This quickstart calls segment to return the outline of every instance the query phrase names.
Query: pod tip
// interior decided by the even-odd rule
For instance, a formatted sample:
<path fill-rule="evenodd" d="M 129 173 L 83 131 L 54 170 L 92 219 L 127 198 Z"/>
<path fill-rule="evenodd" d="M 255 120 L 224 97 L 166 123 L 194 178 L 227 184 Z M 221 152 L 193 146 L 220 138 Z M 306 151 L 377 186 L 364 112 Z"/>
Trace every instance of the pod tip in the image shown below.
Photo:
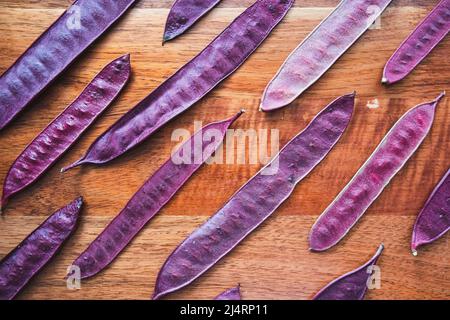
<path fill-rule="evenodd" d="M 267 107 L 267 103 L 265 103 L 265 99 L 263 98 L 260 103 L 259 107 L 259 111 L 264 112 L 272 111 L 272 109 L 268 108 Z"/>
<path fill-rule="evenodd" d="M 83 164 L 84 163 L 83 159 L 81 159 L 68 166 L 61 168 L 60 172 L 63 173 L 67 172 L 67 171 L 72 169 Z"/>
<path fill-rule="evenodd" d="M 81 208 L 82 204 L 83 206 L 83 201 L 84 201 L 82 196 L 80 196 L 76 198 L 75 201 L 76 205 L 78 209 Z"/>
<path fill-rule="evenodd" d="M 383 85 L 384 84 L 389 84 L 389 83 L 388 79 L 384 76 L 383 76 L 381 81 Z"/>
<path fill-rule="evenodd" d="M 415 257 L 419 256 L 418 255 L 418 254 L 417 250 L 413 249 L 412 250 L 412 255 Z"/>
<path fill-rule="evenodd" d="M 445 98 L 446 93 L 445 89 L 444 91 L 440 93 L 440 95 L 436 98 L 436 102 L 439 102 L 444 96 Z"/>
<path fill-rule="evenodd" d="M 230 123 L 230 124 L 236 121 L 241 115 L 245 113 L 245 111 L 246 110 L 242 109 L 240 111 L 233 116 L 228 120 Z"/>
<path fill-rule="evenodd" d="M 161 295 L 159 293 L 155 292 L 154 292 L 151 299 L 154 300 L 158 300 L 159 299 Z"/>
<path fill-rule="evenodd" d="M 174 37 L 175 36 L 165 33 L 163 36 L 162 42 L 162 46 L 164 46 L 166 42 L 167 42 L 173 39 Z"/>
<path fill-rule="evenodd" d="M 119 56 L 119 60 L 124 60 L 129 61 L 130 59 L 130 55 L 131 57 L 130 53 L 127 53 L 125 54 L 120 57 Z"/>

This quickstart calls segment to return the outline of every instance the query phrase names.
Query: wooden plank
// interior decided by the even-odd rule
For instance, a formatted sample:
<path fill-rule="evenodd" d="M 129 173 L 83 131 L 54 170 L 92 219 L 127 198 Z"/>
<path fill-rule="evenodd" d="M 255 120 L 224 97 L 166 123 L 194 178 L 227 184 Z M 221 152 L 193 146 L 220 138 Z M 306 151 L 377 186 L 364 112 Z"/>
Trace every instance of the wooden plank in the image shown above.
<path fill-rule="evenodd" d="M 320 254 L 309 252 L 306 237 L 314 220 L 313 216 L 286 216 L 277 214 L 272 217 L 215 267 L 188 288 L 172 295 L 173 299 L 209 299 L 229 287 L 241 283 L 244 299 L 309 299 L 323 286 L 336 277 L 359 266 L 373 255 L 379 243 L 384 242 L 387 247 L 379 263 L 381 270 L 381 289 L 371 290 L 367 298 L 377 299 L 448 298 L 448 288 L 443 285 L 448 282 L 449 266 L 441 251 L 427 248 L 416 258 L 410 254 L 408 245 L 413 217 L 367 216 L 342 246 Z M 63 247 L 63 252 L 38 275 L 19 298 L 24 299 L 78 299 L 91 298 L 114 299 L 147 299 L 151 296 L 157 272 L 167 256 L 179 242 L 197 226 L 207 217 L 193 217 L 160 215 L 144 230 L 112 265 L 98 276 L 82 282 L 80 290 L 67 290 L 64 278 L 67 267 L 110 220 L 102 217 L 90 217 L 86 215 L 77 234 Z M 2 253 L 31 231 L 31 222 L 38 224 L 41 218 L 12 217 L 1 229 L 13 235 L 0 244 Z M 441 239 L 437 246 L 448 246 L 448 239 Z"/>
<path fill-rule="evenodd" d="M 148 176 L 166 160 L 176 143 L 169 139 L 176 128 L 193 129 L 194 121 L 206 123 L 227 117 L 244 107 L 248 112 L 233 127 L 243 129 L 279 129 L 281 146 L 303 128 L 322 107 L 337 96 L 356 90 L 358 94 L 357 109 L 350 128 L 326 160 L 298 187 L 293 195 L 267 223 L 217 266 L 193 285 L 169 298 L 211 298 L 225 288 L 242 282 L 245 298 L 309 298 L 332 278 L 357 266 L 372 254 L 381 240 L 387 248 L 382 260 L 382 289 L 370 293 L 368 298 L 433 299 L 450 297 L 448 247 L 448 236 L 431 246 L 414 260 L 409 253 L 408 245 L 414 219 L 435 184 L 449 166 L 448 153 L 450 142 L 448 97 L 439 107 L 433 129 L 423 145 L 341 245 L 323 255 L 307 252 L 307 234 L 314 220 L 335 197 L 373 150 L 387 131 L 403 113 L 418 103 L 432 99 L 443 90 L 450 92 L 449 59 L 450 42 L 446 39 L 406 80 L 392 87 L 385 87 L 380 84 L 382 68 L 395 49 L 435 3 L 430 1 L 395 1 L 381 18 L 381 29 L 368 31 L 336 64 L 327 74 L 289 107 L 270 114 L 257 111 L 263 89 L 292 49 L 331 11 L 338 1 L 298 1 L 285 20 L 239 70 L 193 108 L 176 119 L 140 146 L 111 164 L 100 168 L 89 167 L 60 174 L 59 169 L 80 157 L 94 139 L 123 114 L 196 54 L 253 1 L 226 0 L 186 35 L 162 47 L 160 40 L 171 1 L 141 1 L 104 37 L 92 47 L 50 88 L 8 128 L 0 133 L 0 182 L 4 179 L 10 165 L 31 139 L 71 102 L 104 65 L 125 52 L 132 53 L 133 79 L 119 99 L 73 148 L 37 183 L 10 201 L 0 222 L 0 256 L 5 255 L 48 215 L 81 193 L 87 202 L 80 228 L 61 254 L 24 292 L 21 298 L 150 298 L 158 269 L 174 247 L 202 221 L 212 214 L 249 178 L 258 170 L 259 165 L 212 165 L 203 167 L 161 212 L 159 216 L 106 272 L 83 284 L 83 289 L 77 292 L 68 291 L 62 279 L 67 266 L 120 210 Z M 20 1 L 0 0 L 0 72 L 6 69 L 17 57 L 67 6 L 71 1 Z M 370 109 L 366 106 L 373 99 L 379 99 L 380 109 Z"/>

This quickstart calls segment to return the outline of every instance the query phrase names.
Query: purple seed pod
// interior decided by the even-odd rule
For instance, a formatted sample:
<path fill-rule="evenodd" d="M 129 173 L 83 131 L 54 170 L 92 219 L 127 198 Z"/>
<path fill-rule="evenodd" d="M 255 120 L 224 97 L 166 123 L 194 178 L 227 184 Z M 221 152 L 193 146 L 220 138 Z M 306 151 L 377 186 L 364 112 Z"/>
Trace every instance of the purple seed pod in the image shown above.
<path fill-rule="evenodd" d="M 434 101 L 416 106 L 404 115 L 400 119 L 387 134 L 370 157 L 336 198 L 317 220 L 310 233 L 309 239 L 311 251 L 324 251 L 335 245 L 344 237 L 363 215 L 368 208 L 378 197 L 391 180 L 402 168 L 419 147 L 429 132 L 433 123 L 436 107 L 439 102 L 444 95 L 444 92 Z"/>
<path fill-rule="evenodd" d="M 37 274 L 57 252 L 65 241 L 72 233 L 76 226 L 83 200 L 79 197 L 71 203 L 55 212 L 35 230 L 12 251 L 0 261 L 0 300 L 10 300 L 14 298 L 30 280 L 33 276 Z"/>
<path fill-rule="evenodd" d="M 75 165 L 88 164 L 104 164 L 116 158 L 146 139 L 172 119 L 188 109 L 237 69 L 263 41 L 277 24 L 281 21 L 293 4 L 294 0 L 259 0 L 243 13 L 197 56 L 180 69 L 131 110 L 122 117 L 105 132 L 92 144 L 83 158 L 77 161 Z"/>
<path fill-rule="evenodd" d="M 160 210 L 215 151 L 221 144 L 229 127 L 244 112 L 242 111 L 231 118 L 220 122 L 211 123 L 200 130 L 177 151 L 181 158 L 175 161 L 173 156 L 156 171 L 134 195 L 124 208 L 89 246 L 72 264 L 80 267 L 82 279 L 94 276 L 108 266 L 132 240 L 138 233 Z M 181 163 L 180 159 L 185 159 L 185 152 L 190 152 L 190 157 Z M 213 139 L 206 137 L 211 134 Z"/>
<path fill-rule="evenodd" d="M 329 16 L 320 23 L 298 47 L 293 51 L 267 86 L 263 95 L 260 107 L 261 111 L 272 111 L 286 106 L 291 103 L 319 79 L 366 31 L 393 0 L 343 0 Z"/>
<path fill-rule="evenodd" d="M 382 82 L 388 84 L 392 84 L 401 80 L 414 70 L 414 68 L 422 62 L 425 58 L 446 36 L 450 30 L 450 0 L 442 0 L 422 22 L 417 27 L 400 46 L 389 60 L 386 65 L 384 70 Z"/>
<path fill-rule="evenodd" d="M 230 301 L 235 300 L 242 300 L 241 295 L 240 289 L 240 285 L 237 286 L 237 287 L 229 289 L 214 298 L 214 300 L 226 300 Z"/>
<path fill-rule="evenodd" d="M 171 40 L 182 34 L 186 31 L 211 10 L 221 1 L 219 0 L 176 0 L 169 13 L 166 23 L 163 39 L 163 43 Z"/>
<path fill-rule="evenodd" d="M 18 157 L 12 165 L 4 182 L 3 193 L 0 209 L 5 206 L 9 198 L 33 183 L 49 169 L 78 139 L 81 135 L 111 103 L 117 96 L 128 80 L 131 72 L 129 55 L 124 55 L 109 64 L 94 78 L 77 98 L 32 141 Z"/>
<path fill-rule="evenodd" d="M 368 288 L 368 283 L 371 279 L 374 270 L 373 269 L 377 262 L 384 248 L 383 244 L 381 244 L 376 253 L 368 262 L 359 268 L 348 273 L 336 279 L 329 284 L 316 294 L 313 300 L 363 300 Z"/>
<path fill-rule="evenodd" d="M 203 274 L 241 242 L 248 235 L 269 217 L 291 194 L 298 183 L 304 178 L 324 159 L 341 137 L 350 122 L 354 107 L 355 93 L 338 98 L 319 113 L 308 126 L 288 143 L 271 162 L 251 179 L 229 199 L 222 208 L 180 244 L 168 258 L 161 269 L 156 282 L 153 299 L 158 299 L 172 292 L 180 289 L 188 285 Z"/>
<path fill-rule="evenodd" d="M 449 231 L 450 227 L 450 168 L 433 191 L 418 216 L 414 226 L 411 245 L 413 255 L 417 256 L 417 248 L 427 244 L 431 243 L 440 238 Z"/>
<path fill-rule="evenodd" d="M 40 37 L 36 39 L 30 47 L 16 60 L 14 64 L 1 75 L 0 80 L 0 131 L 18 115 L 18 114 L 60 74 L 91 44 L 105 32 L 114 22 L 120 18 L 136 0 L 104 0 L 100 1 L 84 0 L 76 0 Z"/>

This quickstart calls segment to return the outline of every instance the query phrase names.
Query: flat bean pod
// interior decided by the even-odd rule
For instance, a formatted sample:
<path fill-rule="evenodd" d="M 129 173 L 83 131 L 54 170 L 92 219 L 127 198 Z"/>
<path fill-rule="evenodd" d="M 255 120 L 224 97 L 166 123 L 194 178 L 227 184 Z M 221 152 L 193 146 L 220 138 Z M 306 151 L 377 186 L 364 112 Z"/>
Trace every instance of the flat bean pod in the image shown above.
<path fill-rule="evenodd" d="M 310 248 L 315 251 L 324 251 L 335 245 L 344 237 L 363 215 L 370 205 L 375 201 L 392 179 L 402 168 L 419 147 L 429 132 L 433 123 L 436 107 L 444 94 L 441 94 L 436 100 L 416 106 L 404 115 L 393 127 L 384 138 L 370 157 L 336 198 L 317 220 L 312 229 L 309 236 Z"/>
<path fill-rule="evenodd" d="M 13 120 L 20 112 L 60 74 L 91 44 L 105 32 L 114 22 L 120 18 L 136 0 L 103 0 L 99 1 L 85 0 L 77 0 L 39 37 L 33 43 L 0 78 L 0 130 Z"/>
<path fill-rule="evenodd" d="M 403 79 L 415 69 L 430 53 L 447 35 L 450 30 L 450 0 L 442 0 L 405 40 L 388 61 L 384 69 L 382 82 L 389 84 L 395 83 Z"/>
<path fill-rule="evenodd" d="M 389 4 L 393 0 L 343 0 L 329 16 L 321 22 L 297 48 L 293 51 L 267 86 L 263 95 L 260 107 L 261 111 L 270 111 L 284 107 L 292 102 L 313 84 L 362 36 Z"/>
<path fill-rule="evenodd" d="M 210 124 L 201 129 L 186 142 L 177 152 L 181 159 L 185 159 L 184 153 L 189 152 L 190 157 L 181 163 L 172 157 L 163 164 L 144 184 L 129 201 L 125 207 L 79 257 L 72 263 L 80 268 L 82 279 L 96 275 L 111 263 L 139 232 L 161 209 L 216 150 L 221 144 L 229 127 L 242 113 L 241 111 L 230 119 Z M 200 161 L 197 159 L 200 154 Z"/>
<path fill-rule="evenodd" d="M 214 300 L 226 300 L 230 301 L 235 300 L 242 300 L 241 298 L 240 285 L 237 286 L 237 287 L 229 289 L 214 298 Z"/>
<path fill-rule="evenodd" d="M 363 300 L 368 289 L 368 285 L 374 273 L 374 268 L 384 248 L 383 244 L 381 244 L 375 255 L 364 265 L 336 279 L 329 284 L 316 294 L 313 300 Z"/>
<path fill-rule="evenodd" d="M 157 279 L 153 298 L 157 299 L 165 295 L 188 285 L 209 269 L 236 246 L 249 234 L 268 218 L 292 193 L 296 185 L 304 178 L 324 159 L 341 137 L 349 123 L 353 112 L 355 95 L 351 94 L 338 98 L 317 115 L 308 126 L 288 143 L 272 161 L 236 192 L 220 210 L 182 242 L 168 258 L 160 271 Z"/>
<path fill-rule="evenodd" d="M 222 0 L 176 0 L 170 11 L 167 19 L 163 38 L 163 42 L 169 41 L 182 34 L 187 30 L 217 5 Z"/>
<path fill-rule="evenodd" d="M 433 191 L 418 216 L 413 229 L 411 248 L 414 255 L 417 255 L 417 249 L 422 246 L 433 242 L 440 238 L 449 231 L 450 227 L 450 168 Z"/>
<path fill-rule="evenodd" d="M 121 118 L 92 144 L 87 153 L 76 165 L 88 163 L 101 164 L 111 161 L 146 139 L 165 124 L 200 100 L 204 96 L 237 69 L 263 41 L 286 14 L 292 5 L 294 0 L 259 0 L 243 13 L 197 56 L 180 69 L 131 110 Z"/>
<path fill-rule="evenodd" d="M 12 251 L 0 261 L 0 300 L 11 300 L 19 293 L 30 280 L 34 276 L 42 269 L 57 252 L 65 241 L 72 233 L 75 229 L 83 201 L 81 196 L 71 203 L 55 212 L 35 230 Z"/>
<path fill-rule="evenodd" d="M 5 206 L 9 198 L 33 183 L 49 169 L 78 139 L 81 135 L 111 103 L 115 99 L 127 82 L 131 74 L 129 55 L 125 55 L 115 60 L 109 64 L 94 78 L 77 98 L 32 141 L 18 157 L 11 166 L 4 183 L 2 200 L 0 208 Z"/>

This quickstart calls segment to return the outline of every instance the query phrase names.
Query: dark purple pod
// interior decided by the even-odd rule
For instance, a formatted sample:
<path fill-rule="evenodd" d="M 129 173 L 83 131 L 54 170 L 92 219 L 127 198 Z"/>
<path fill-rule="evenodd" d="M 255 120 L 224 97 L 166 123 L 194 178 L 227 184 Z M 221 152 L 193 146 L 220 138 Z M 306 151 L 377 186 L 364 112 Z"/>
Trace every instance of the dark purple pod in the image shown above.
<path fill-rule="evenodd" d="M 72 264 L 80 267 L 82 279 L 96 275 L 111 263 L 139 232 L 160 210 L 215 151 L 221 144 L 229 127 L 243 112 L 243 110 L 230 119 L 209 124 L 197 132 L 175 153 L 180 156 L 179 160 L 173 156 L 156 171 L 133 196 L 124 208 L 89 246 Z M 185 153 L 189 153 L 189 157 L 185 157 Z"/>
<path fill-rule="evenodd" d="M 369 282 L 374 272 L 374 266 L 376 266 L 378 260 L 384 248 L 383 244 L 381 244 L 375 255 L 365 264 L 359 268 L 348 273 L 336 279 L 329 284 L 314 296 L 313 300 L 363 300 L 366 293 L 369 287 Z"/>
<path fill-rule="evenodd" d="M 12 251 L 0 261 L 0 300 L 10 300 L 14 298 L 30 280 L 33 276 L 37 274 L 57 252 L 65 241 L 72 233 L 76 226 L 83 200 L 79 197 L 71 203 L 55 212 L 35 230 Z"/>
<path fill-rule="evenodd" d="M 228 301 L 237 300 L 241 300 L 240 284 L 237 287 L 229 289 L 214 298 L 214 300 L 230 300 Z"/>
<path fill-rule="evenodd" d="M 99 1 L 85 0 L 77 0 L 39 37 L 33 43 L 0 78 L 0 131 L 60 74 L 91 44 L 105 32 L 114 22 L 120 18 L 136 0 L 103 0 Z"/>
<path fill-rule="evenodd" d="M 413 255 L 417 256 L 417 249 L 422 246 L 431 243 L 440 238 L 449 231 L 450 227 L 450 168 L 433 191 L 418 216 L 414 226 L 411 245 Z"/>
<path fill-rule="evenodd" d="M 81 135 L 113 101 L 128 81 L 131 71 L 129 55 L 124 55 L 109 64 L 94 78 L 77 98 L 32 141 L 18 157 L 10 168 L 4 183 L 2 200 L 0 208 L 5 206 L 9 198 L 33 183 L 49 169 L 77 140 Z"/>
<path fill-rule="evenodd" d="M 432 11 L 416 28 L 406 39 L 400 46 L 388 61 L 384 69 L 382 82 L 388 84 L 393 84 L 403 79 L 415 69 L 446 36 L 450 30 L 450 0 L 442 0 Z"/>
<path fill-rule="evenodd" d="M 338 243 L 360 219 L 369 207 L 378 197 L 391 180 L 401 169 L 420 146 L 430 130 L 433 124 L 436 106 L 445 94 L 441 94 L 438 98 L 431 102 L 418 105 L 401 117 L 384 138 L 369 158 L 347 185 L 317 220 L 311 230 L 309 239 L 311 251 L 325 251 Z"/>
<path fill-rule="evenodd" d="M 209 269 L 243 240 L 248 235 L 269 217 L 292 193 L 296 185 L 312 171 L 326 156 L 338 141 L 349 124 L 354 108 L 355 94 L 350 94 L 338 98 L 318 114 L 307 127 L 289 142 L 272 161 L 235 193 L 222 208 L 180 244 L 168 258 L 160 271 L 157 279 L 153 298 L 158 299 L 191 283 Z"/>
<path fill-rule="evenodd" d="M 221 0 L 176 0 L 169 13 L 166 23 L 163 39 L 163 43 L 169 41 L 182 34 L 216 6 Z"/>
<path fill-rule="evenodd" d="M 272 111 L 286 106 L 291 103 L 319 79 L 373 24 L 379 16 L 393 0 L 342 0 L 332 13 L 319 24 L 288 57 L 272 80 L 268 84 L 263 94 L 260 107 L 261 111 Z"/>
<path fill-rule="evenodd" d="M 259 0 L 243 13 L 197 56 L 180 69 L 131 110 L 122 117 L 93 143 L 83 158 L 75 164 L 79 165 L 88 163 L 101 164 L 111 161 L 146 139 L 169 121 L 189 108 L 236 70 L 264 40 L 275 26 L 281 21 L 293 4 L 294 0 Z"/>

